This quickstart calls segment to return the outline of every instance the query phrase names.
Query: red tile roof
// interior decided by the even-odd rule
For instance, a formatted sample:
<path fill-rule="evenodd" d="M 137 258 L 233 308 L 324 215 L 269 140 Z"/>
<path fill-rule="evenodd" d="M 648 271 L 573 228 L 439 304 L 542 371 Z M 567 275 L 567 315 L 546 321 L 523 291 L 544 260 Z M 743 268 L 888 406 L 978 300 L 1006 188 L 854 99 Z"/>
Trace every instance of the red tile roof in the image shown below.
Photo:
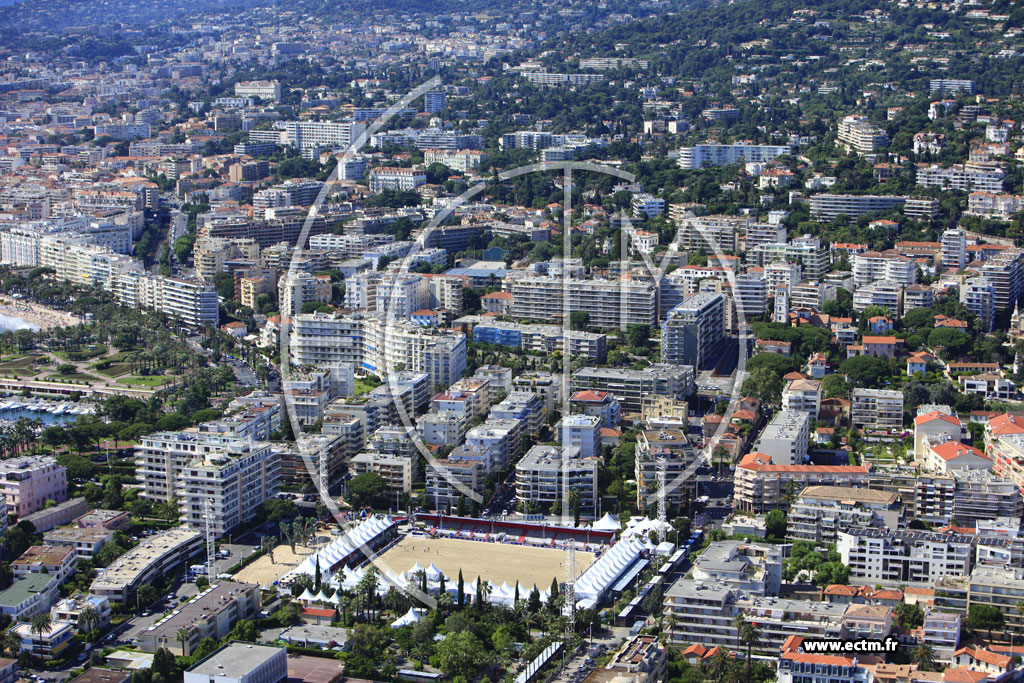
<path fill-rule="evenodd" d="M 868 470 L 863 466 L 852 466 L 848 465 L 834 466 L 806 465 L 779 465 L 772 463 L 771 456 L 758 452 L 752 452 L 743 457 L 737 468 L 763 472 L 816 473 L 855 474 L 867 474 Z"/>
<path fill-rule="evenodd" d="M 961 425 L 960 421 L 957 417 L 935 411 L 917 416 L 914 421 L 916 425 L 921 425 L 933 422 L 937 420 L 941 420 L 952 424 Z"/>
<path fill-rule="evenodd" d="M 950 441 L 931 448 L 934 453 L 947 462 L 957 458 L 972 455 L 983 458 L 987 460 L 989 458 L 979 450 L 971 446 L 955 441 Z"/>
<path fill-rule="evenodd" d="M 1024 422 L 1013 416 L 1008 414 L 1004 414 L 989 419 L 989 427 L 994 435 L 1003 435 L 1024 433 Z"/>
<path fill-rule="evenodd" d="M 969 646 L 957 650 L 954 654 L 955 657 L 965 654 L 981 662 L 1002 668 L 1008 668 L 1012 662 L 1011 658 L 976 646 Z"/>
<path fill-rule="evenodd" d="M 829 655 L 808 654 L 800 652 L 787 652 L 781 655 L 781 659 L 790 660 L 804 663 L 841 666 L 853 666 L 854 660 L 851 658 Z"/>

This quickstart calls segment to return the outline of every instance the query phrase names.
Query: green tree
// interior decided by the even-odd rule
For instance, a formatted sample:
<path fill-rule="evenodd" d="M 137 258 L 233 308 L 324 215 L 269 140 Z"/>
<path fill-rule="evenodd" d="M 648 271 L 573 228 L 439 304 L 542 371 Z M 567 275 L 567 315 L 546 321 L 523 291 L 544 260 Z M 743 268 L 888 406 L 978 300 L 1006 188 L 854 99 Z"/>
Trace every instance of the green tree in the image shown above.
<path fill-rule="evenodd" d="M 737 630 L 740 644 L 746 647 L 745 667 L 746 671 L 746 683 L 753 683 L 751 670 L 752 664 L 752 649 L 760 644 L 761 640 L 761 633 L 753 624 L 747 621 L 744 615 L 740 614 L 735 617 L 733 625 Z"/>
<path fill-rule="evenodd" d="M 992 640 L 992 630 L 1003 628 L 1005 621 L 1003 612 L 995 606 L 982 604 L 975 604 L 970 606 L 968 614 L 968 624 L 972 629 L 979 630 L 986 630 L 988 633 L 988 639 Z"/>
<path fill-rule="evenodd" d="M 590 314 L 585 311 L 572 311 L 570 314 L 570 328 L 573 330 L 586 330 L 590 323 Z"/>
<path fill-rule="evenodd" d="M 897 605 L 894 609 L 894 615 L 899 626 L 904 629 L 911 630 L 922 626 L 924 621 L 924 613 L 920 606 L 916 604 L 909 604 L 904 602 Z"/>
<path fill-rule="evenodd" d="M 156 589 L 152 584 L 147 583 L 140 586 L 137 591 L 137 600 L 140 606 L 147 607 L 157 599 L 158 593 Z"/>
<path fill-rule="evenodd" d="M 767 367 L 760 367 L 749 373 L 743 382 L 742 389 L 743 395 L 753 397 L 765 403 L 774 404 L 779 402 L 782 389 L 782 379 L 778 373 Z"/>
<path fill-rule="evenodd" d="M 930 671 L 934 665 L 935 657 L 934 648 L 928 642 L 920 641 L 912 653 L 912 660 L 922 671 Z"/>
<path fill-rule="evenodd" d="M 839 368 L 839 372 L 848 376 L 853 385 L 863 387 L 878 387 L 890 377 L 890 367 L 887 359 L 862 355 L 850 358 L 842 362 Z"/>
<path fill-rule="evenodd" d="M 449 634 L 436 646 L 435 657 L 439 668 L 450 678 L 462 676 L 469 680 L 473 679 L 478 670 L 493 661 L 492 654 L 473 633 L 466 631 L 461 631 Z"/>
<path fill-rule="evenodd" d="M 355 476 L 348 482 L 348 494 L 349 502 L 355 507 L 378 507 L 383 504 L 386 487 L 386 483 L 380 475 L 371 472 L 367 472 Z"/>
<path fill-rule="evenodd" d="M 650 339 L 650 328 L 648 325 L 632 323 L 627 325 L 626 334 L 627 341 L 631 347 L 638 348 L 644 348 L 648 346 Z"/>
<path fill-rule="evenodd" d="M 928 335 L 928 345 L 940 354 L 943 358 L 950 359 L 958 358 L 970 348 L 972 341 L 970 336 L 957 329 L 943 327 L 932 330 Z"/>
<path fill-rule="evenodd" d="M 767 514 L 765 523 L 766 525 L 766 533 L 769 538 L 781 540 L 786 537 L 787 529 L 787 516 L 782 510 L 772 510 Z"/>
<path fill-rule="evenodd" d="M 827 375 L 823 378 L 821 387 L 825 397 L 830 398 L 849 398 L 853 387 L 839 374 L 833 373 Z"/>
<path fill-rule="evenodd" d="M 87 635 L 91 633 L 99 626 L 100 618 L 96 609 L 91 606 L 86 606 L 80 610 L 76 623 L 79 633 Z"/>
<path fill-rule="evenodd" d="M 41 636 L 48 633 L 53 625 L 53 621 L 48 611 L 45 611 L 31 618 L 30 627 L 30 632 L 37 636 Z"/>
<path fill-rule="evenodd" d="M 188 645 L 191 640 L 192 630 L 186 627 L 181 627 L 176 631 L 175 638 L 181 645 L 182 656 L 187 656 L 188 652 Z"/>

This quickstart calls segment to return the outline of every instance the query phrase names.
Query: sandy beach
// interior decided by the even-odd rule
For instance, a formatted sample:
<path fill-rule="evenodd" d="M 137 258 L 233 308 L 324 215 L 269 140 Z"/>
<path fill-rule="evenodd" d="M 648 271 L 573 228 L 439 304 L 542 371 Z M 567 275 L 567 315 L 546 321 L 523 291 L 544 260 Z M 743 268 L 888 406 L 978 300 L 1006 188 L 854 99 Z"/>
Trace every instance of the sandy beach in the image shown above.
<path fill-rule="evenodd" d="M 83 320 L 66 312 L 58 311 L 30 302 L 16 300 L 0 294 L 0 315 L 19 318 L 36 326 L 41 330 L 48 330 L 53 328 L 73 326 L 81 324 Z"/>

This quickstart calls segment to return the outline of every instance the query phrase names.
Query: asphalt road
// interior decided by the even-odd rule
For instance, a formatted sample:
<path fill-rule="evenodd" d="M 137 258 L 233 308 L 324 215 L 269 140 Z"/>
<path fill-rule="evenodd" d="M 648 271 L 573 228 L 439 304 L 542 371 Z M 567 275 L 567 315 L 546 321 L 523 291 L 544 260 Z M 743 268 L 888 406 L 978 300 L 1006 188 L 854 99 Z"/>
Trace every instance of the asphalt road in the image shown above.
<path fill-rule="evenodd" d="M 239 383 L 248 386 L 256 386 L 258 382 L 255 372 L 249 365 L 242 361 L 237 359 L 229 359 L 225 357 L 223 361 L 229 365 L 234 372 Z"/>

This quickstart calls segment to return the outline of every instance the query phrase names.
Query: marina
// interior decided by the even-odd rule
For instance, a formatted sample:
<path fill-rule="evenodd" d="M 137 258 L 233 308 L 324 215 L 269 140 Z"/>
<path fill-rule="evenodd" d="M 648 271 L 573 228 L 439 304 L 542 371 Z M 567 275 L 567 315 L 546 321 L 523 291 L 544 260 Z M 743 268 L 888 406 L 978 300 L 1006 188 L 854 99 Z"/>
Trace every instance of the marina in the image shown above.
<path fill-rule="evenodd" d="M 15 421 L 20 418 L 37 419 L 48 425 L 61 424 L 72 422 L 82 415 L 93 415 L 96 411 L 95 405 L 61 401 L 53 401 L 23 398 L 16 399 L 7 397 L 0 401 L 0 420 L 9 421 Z"/>

